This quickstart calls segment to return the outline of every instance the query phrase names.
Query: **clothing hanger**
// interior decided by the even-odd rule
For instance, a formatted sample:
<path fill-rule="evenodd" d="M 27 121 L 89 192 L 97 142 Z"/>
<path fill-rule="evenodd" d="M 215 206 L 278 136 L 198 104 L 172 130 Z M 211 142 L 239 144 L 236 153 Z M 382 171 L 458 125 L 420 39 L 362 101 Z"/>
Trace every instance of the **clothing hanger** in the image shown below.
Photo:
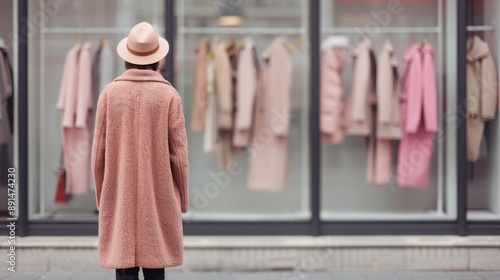
<path fill-rule="evenodd" d="M 219 37 L 217 35 L 212 38 L 212 42 L 209 44 L 209 48 L 207 54 L 207 59 L 212 59 L 214 56 L 215 55 L 212 49 L 218 45 L 219 41 Z"/>
<path fill-rule="evenodd" d="M 421 42 L 421 48 L 424 48 L 428 43 L 426 38 L 424 37 Z"/>
<path fill-rule="evenodd" d="M 231 37 L 226 43 L 226 49 L 225 47 L 226 52 L 228 52 L 234 47 L 235 43 L 234 38 Z"/>
<path fill-rule="evenodd" d="M 231 49 L 228 51 L 228 55 L 230 56 L 234 55 L 240 51 L 240 50 L 244 48 L 245 45 L 241 43 L 239 43 L 239 44 L 235 46 Z"/>
<path fill-rule="evenodd" d="M 291 53 L 299 53 L 299 50 L 292 44 L 287 40 L 286 40 L 282 42 L 284 43 L 283 44 L 287 50 Z"/>
<path fill-rule="evenodd" d="M 107 45 L 107 38 L 106 37 L 102 37 L 100 43 L 100 45 L 101 47 Z"/>

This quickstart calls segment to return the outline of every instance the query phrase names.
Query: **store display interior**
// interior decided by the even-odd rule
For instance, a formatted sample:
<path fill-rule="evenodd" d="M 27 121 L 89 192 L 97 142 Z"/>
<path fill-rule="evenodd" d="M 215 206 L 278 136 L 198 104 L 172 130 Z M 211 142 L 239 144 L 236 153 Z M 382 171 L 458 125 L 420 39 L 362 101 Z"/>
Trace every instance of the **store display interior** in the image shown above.
<path fill-rule="evenodd" d="M 172 81 L 182 97 L 187 126 L 190 170 L 190 211 L 182 217 L 187 221 L 308 221 L 311 217 L 311 116 L 318 114 L 320 123 L 320 219 L 325 222 L 364 221 L 449 221 L 457 219 L 457 160 L 456 107 L 456 28 L 456 6 L 448 0 L 400 1 L 396 6 L 390 1 L 371 1 L 321 0 L 320 49 L 310 49 L 309 0 L 255 0 L 237 1 L 175 0 L 176 36 L 171 48 L 175 63 L 173 74 L 162 69 L 166 79 Z M 62 187 L 57 183 L 65 126 L 63 122 L 64 111 L 59 103 L 64 87 L 66 55 L 74 46 L 87 47 L 92 68 L 80 70 L 92 76 L 92 90 L 87 92 L 92 100 L 88 116 L 93 120 L 95 104 L 104 84 L 124 71 L 124 64 L 115 53 L 115 47 L 134 24 L 143 21 L 151 22 L 159 34 L 165 34 L 165 0 L 66 1 L 54 7 L 49 0 L 29 1 L 29 15 L 51 12 L 45 24 L 33 25 L 33 34 L 29 39 L 28 83 L 29 220 L 48 220 L 97 221 L 94 186 L 91 172 L 85 172 L 89 183 L 82 180 L 76 188 Z M 500 220 L 500 207 L 499 150 L 500 124 L 496 107 L 493 117 L 479 120 L 467 112 L 467 127 L 478 120 L 485 129 L 468 141 L 477 156 L 469 160 L 468 217 L 470 221 Z M 487 45 L 498 81 L 500 3 L 494 0 L 470 1 L 467 36 Z M 284 135 L 267 135 L 265 129 L 255 129 L 260 113 L 259 103 L 267 95 L 259 95 L 262 71 L 272 78 L 290 80 L 288 88 L 280 84 L 274 90 L 277 102 L 288 105 L 290 116 Z M 409 85 L 410 54 L 414 46 L 435 74 L 425 82 L 425 104 L 412 115 L 407 95 L 413 85 Z M 422 115 L 427 110 L 435 119 L 436 127 L 425 132 L 430 142 L 417 157 L 424 157 L 411 168 L 421 175 L 402 178 L 405 154 L 419 149 L 412 143 L 406 120 L 415 117 L 423 128 L 431 122 Z M 1 167 L 15 165 L 14 135 L 7 125 L 7 102 L 2 102 L 0 129 L 8 136 L 0 145 Z M 311 111 L 311 53 L 319 53 L 321 74 L 318 111 Z M 384 104 L 403 118 L 395 137 L 380 137 Z M 0 6 L 0 37 L 6 39 L 13 31 L 13 1 L 1 1 Z M 246 109 L 245 143 L 234 144 L 239 114 Z M 83 139 L 79 158 L 90 159 L 92 124 Z M 282 61 L 290 62 L 289 73 L 285 65 L 273 68 L 273 56 L 268 53 L 277 47 L 283 51 Z M 222 106 L 229 106 L 231 126 L 221 129 L 219 117 Z M 230 68 L 222 77 L 218 46 L 224 46 Z M 249 92 L 248 103 L 237 103 L 243 89 L 238 84 L 248 83 L 256 89 Z M 223 77 L 231 87 L 229 104 L 222 99 L 220 81 Z M 357 108 L 364 108 L 362 114 L 368 131 L 357 132 Z M 281 158 L 256 165 L 258 153 Z M 239 68 L 245 52 L 252 68 Z M 213 80 L 213 93 L 199 80 Z M 382 104 L 382 91 L 396 101 Z M 5 186 L 0 185 L 0 199 L 4 199 Z M 498 84 L 491 90 L 498 100 Z M 215 111 L 208 113 L 207 104 L 213 104 Z M 243 73 L 256 70 L 252 79 Z M 204 71 L 208 66 L 212 61 L 215 69 Z M 392 78 L 384 90 L 379 86 Z M 205 104 L 202 111 L 197 111 L 200 102 Z M 90 167 L 84 159 L 83 170 Z M 274 146 L 274 141 L 287 144 Z"/>

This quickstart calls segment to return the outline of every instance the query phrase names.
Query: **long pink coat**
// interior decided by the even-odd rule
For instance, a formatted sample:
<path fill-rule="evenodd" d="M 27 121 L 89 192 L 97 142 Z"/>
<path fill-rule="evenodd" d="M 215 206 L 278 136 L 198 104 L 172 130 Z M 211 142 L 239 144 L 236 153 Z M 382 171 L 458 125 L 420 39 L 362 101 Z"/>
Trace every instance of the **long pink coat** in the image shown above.
<path fill-rule="evenodd" d="M 254 123 L 252 136 L 252 148 L 248 182 L 249 188 L 270 191 L 279 191 L 284 189 L 288 186 L 289 180 L 289 153 L 290 109 L 290 96 L 293 65 L 289 54 L 284 45 L 286 38 L 281 36 L 276 38 L 264 52 L 262 56 L 265 62 L 265 64 L 260 74 L 257 89 Z"/>
<path fill-rule="evenodd" d="M 402 90 L 403 137 L 399 147 L 398 168 L 398 182 L 401 187 L 424 187 L 428 185 L 432 160 L 434 133 L 438 131 L 437 94 L 434 61 L 434 53 L 431 46 L 427 44 L 423 47 L 418 44 L 413 44 L 406 52 L 405 57 Z"/>
<path fill-rule="evenodd" d="M 132 69 L 125 72 L 105 87 L 98 100 L 95 132 L 92 153 L 92 168 L 96 186 L 96 199 L 99 215 L 98 259 L 102 268 L 127 268 L 132 267 L 159 268 L 182 265 L 183 261 L 183 233 L 181 213 L 188 211 L 188 170 L 186 130 L 181 98 L 175 89 L 157 71 Z"/>
<path fill-rule="evenodd" d="M 64 163 L 66 171 L 66 193 L 75 194 L 88 194 L 90 189 L 89 181 L 91 144 L 90 142 L 91 138 L 90 134 L 93 102 L 92 83 L 92 72 L 91 45 L 88 41 L 81 46 L 75 45 L 67 54 L 59 97 L 57 107 L 62 110 L 62 137 L 64 156 Z"/>

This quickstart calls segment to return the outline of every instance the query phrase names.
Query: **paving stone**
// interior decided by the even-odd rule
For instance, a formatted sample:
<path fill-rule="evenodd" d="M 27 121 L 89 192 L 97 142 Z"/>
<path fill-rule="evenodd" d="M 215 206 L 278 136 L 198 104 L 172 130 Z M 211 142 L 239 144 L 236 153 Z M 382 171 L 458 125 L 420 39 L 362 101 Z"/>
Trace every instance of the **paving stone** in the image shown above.
<path fill-rule="evenodd" d="M 480 271 L 488 271 L 486 270 L 492 271 L 500 269 L 500 249 L 494 248 L 478 248 L 476 249 L 471 249 L 469 252 L 469 269 L 473 271 L 479 270 Z"/>
<path fill-rule="evenodd" d="M 499 280 L 500 278 L 500 272 L 483 272 L 481 273 L 477 273 L 485 280 Z"/>

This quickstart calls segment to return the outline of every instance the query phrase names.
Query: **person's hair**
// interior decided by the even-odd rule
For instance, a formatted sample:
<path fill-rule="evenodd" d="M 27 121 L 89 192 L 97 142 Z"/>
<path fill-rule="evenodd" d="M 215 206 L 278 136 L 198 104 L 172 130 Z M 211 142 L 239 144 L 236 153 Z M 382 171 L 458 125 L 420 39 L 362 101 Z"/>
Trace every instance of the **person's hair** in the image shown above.
<path fill-rule="evenodd" d="M 139 65 L 135 64 L 125 61 L 125 67 L 127 70 L 132 69 L 149 70 L 157 71 L 159 67 L 159 62 L 153 63 L 154 64 L 143 65 Z"/>

